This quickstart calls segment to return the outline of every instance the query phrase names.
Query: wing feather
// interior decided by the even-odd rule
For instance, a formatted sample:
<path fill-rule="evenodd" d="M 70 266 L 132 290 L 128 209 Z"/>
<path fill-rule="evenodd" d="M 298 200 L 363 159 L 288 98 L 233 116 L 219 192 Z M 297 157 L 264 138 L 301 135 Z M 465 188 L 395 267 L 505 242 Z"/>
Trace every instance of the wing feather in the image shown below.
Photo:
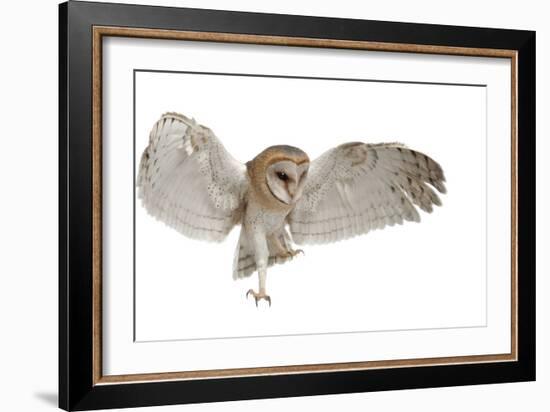
<path fill-rule="evenodd" d="M 429 213 L 433 211 L 433 205 L 441 206 L 441 201 L 435 191 L 446 193 L 444 173 L 439 164 L 425 154 L 411 150 L 398 143 L 368 144 L 356 142 L 341 145 L 326 152 L 312 163 L 302 196 L 288 219 L 290 230 L 296 243 L 328 243 L 348 238 L 407 221 L 421 221 L 417 207 Z"/>
<path fill-rule="evenodd" d="M 211 130 L 180 114 L 166 113 L 154 124 L 149 137 L 149 142 L 141 158 L 137 183 L 139 196 L 145 209 L 153 216 L 187 236 L 196 239 L 215 241 L 222 241 L 240 218 L 242 202 L 247 185 L 246 168 L 229 154 Z"/>

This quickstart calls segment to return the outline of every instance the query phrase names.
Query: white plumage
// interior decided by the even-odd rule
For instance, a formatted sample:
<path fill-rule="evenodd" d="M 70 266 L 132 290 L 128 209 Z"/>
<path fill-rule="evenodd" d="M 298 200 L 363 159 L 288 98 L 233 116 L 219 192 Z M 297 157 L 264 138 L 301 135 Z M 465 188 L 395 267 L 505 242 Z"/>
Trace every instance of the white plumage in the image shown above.
<path fill-rule="evenodd" d="M 232 157 L 210 130 L 179 114 L 167 113 L 155 125 L 150 133 L 149 144 L 142 154 L 138 177 L 139 197 L 150 214 L 189 237 L 202 240 L 222 241 L 239 220 L 243 196 L 247 186 L 246 168 Z"/>
<path fill-rule="evenodd" d="M 198 240 L 222 241 L 236 224 L 241 224 L 242 228 L 233 264 L 233 275 L 235 279 L 247 276 L 257 270 L 259 275 L 259 291 L 249 290 L 257 302 L 261 299 L 272 301 L 265 291 L 266 271 L 269 265 L 290 261 L 299 251 L 292 250 L 292 241 L 302 245 L 334 242 L 407 221 L 420 221 L 417 207 L 427 212 L 432 212 L 432 205 L 442 205 L 434 189 L 445 194 L 444 175 L 440 165 L 426 155 L 409 149 L 398 143 L 367 144 L 358 142 L 344 144 L 329 150 L 311 163 L 304 152 L 292 146 L 272 146 L 244 165 L 232 157 L 211 130 L 180 114 L 166 113 L 154 126 L 150 134 L 149 143 L 141 158 L 138 180 L 138 195 L 147 211 L 153 216 L 187 236 Z"/>
<path fill-rule="evenodd" d="M 326 152 L 312 163 L 310 174 L 305 186 L 303 196 L 289 216 L 288 220 L 294 241 L 299 244 L 309 244 L 333 242 L 369 232 L 374 229 L 381 229 L 387 225 L 402 224 L 404 220 L 421 221 L 415 205 L 427 212 L 432 212 L 432 204 L 441 205 L 440 199 L 428 183 L 441 192 L 445 194 L 444 177 L 441 167 L 426 155 L 413 151 L 398 143 L 378 144 L 348 143 L 339 146 Z"/>

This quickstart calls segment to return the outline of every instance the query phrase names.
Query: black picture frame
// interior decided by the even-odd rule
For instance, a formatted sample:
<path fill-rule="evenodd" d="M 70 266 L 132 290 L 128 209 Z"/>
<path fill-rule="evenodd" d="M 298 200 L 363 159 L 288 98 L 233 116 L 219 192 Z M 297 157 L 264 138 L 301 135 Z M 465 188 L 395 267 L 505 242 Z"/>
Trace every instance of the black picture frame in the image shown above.
<path fill-rule="evenodd" d="M 82 410 L 313 395 L 525 381 L 535 380 L 535 32 L 527 31 L 297 16 L 70 1 L 59 6 L 59 407 L 66 410 Z M 92 112 L 92 28 L 97 25 L 137 28 L 244 34 L 458 47 L 517 51 L 517 119 L 518 135 L 517 268 L 518 346 L 517 361 L 458 364 L 312 373 L 305 373 L 98 385 L 93 382 L 93 281 L 92 270 L 93 252 Z"/>

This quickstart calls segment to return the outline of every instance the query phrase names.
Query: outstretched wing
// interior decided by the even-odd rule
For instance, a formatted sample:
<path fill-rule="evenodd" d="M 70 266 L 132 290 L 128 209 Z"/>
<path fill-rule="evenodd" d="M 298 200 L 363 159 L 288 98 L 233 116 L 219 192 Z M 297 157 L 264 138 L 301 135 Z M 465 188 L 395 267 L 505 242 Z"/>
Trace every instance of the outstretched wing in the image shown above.
<path fill-rule="evenodd" d="M 312 162 L 303 193 L 294 210 L 289 216 L 288 221 L 294 241 L 299 244 L 328 243 L 348 238 L 390 225 L 402 224 L 404 220 L 419 221 L 420 217 L 415 205 L 427 212 L 431 212 L 433 204 L 440 206 L 441 202 L 432 187 L 443 193 L 447 192 L 444 185 L 445 178 L 441 166 L 426 155 L 409 149 L 399 143 L 370 144 L 357 143 L 347 143 L 331 149 Z"/>
<path fill-rule="evenodd" d="M 240 218 L 243 197 L 247 187 L 246 168 L 229 154 L 211 130 L 180 114 L 166 112 L 154 126 L 150 134 L 149 143 L 141 158 L 137 183 L 139 191 L 138 195 L 147 211 L 153 216 L 187 236 L 196 239 L 215 241 L 223 240 Z"/>

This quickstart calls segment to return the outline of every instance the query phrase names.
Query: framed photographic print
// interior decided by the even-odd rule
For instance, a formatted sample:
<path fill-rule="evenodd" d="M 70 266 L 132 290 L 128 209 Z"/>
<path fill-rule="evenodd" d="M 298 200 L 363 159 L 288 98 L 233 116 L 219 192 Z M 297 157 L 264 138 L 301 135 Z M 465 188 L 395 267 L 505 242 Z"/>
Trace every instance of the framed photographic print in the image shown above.
<path fill-rule="evenodd" d="M 60 5 L 60 334 L 59 401 L 61 409 L 79 410 L 535 380 L 535 32 L 522 31 L 70 1 Z"/>

